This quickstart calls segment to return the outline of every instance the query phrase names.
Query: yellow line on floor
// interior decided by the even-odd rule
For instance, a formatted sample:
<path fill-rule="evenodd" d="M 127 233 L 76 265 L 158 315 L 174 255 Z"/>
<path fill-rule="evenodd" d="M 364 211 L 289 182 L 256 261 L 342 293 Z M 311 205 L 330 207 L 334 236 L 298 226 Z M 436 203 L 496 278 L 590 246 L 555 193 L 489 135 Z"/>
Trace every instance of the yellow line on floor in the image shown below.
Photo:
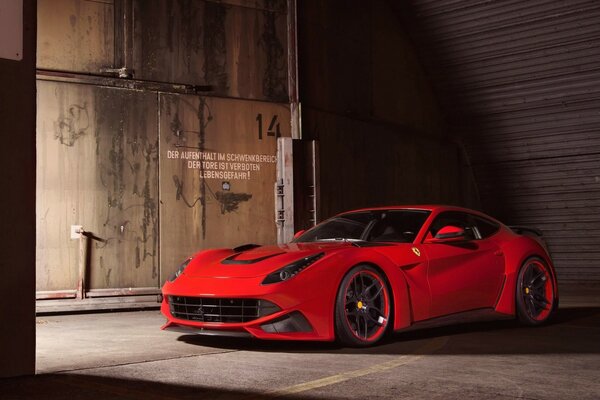
<path fill-rule="evenodd" d="M 366 368 L 342 373 L 319 379 L 295 385 L 282 389 L 273 390 L 257 396 L 250 397 L 250 399 L 271 398 L 281 397 L 331 385 L 375 373 L 385 371 L 399 367 L 418 360 L 439 350 L 447 343 L 448 337 L 440 337 L 432 340 L 420 347 L 416 349 L 408 355 L 404 355 L 383 363 L 374 365 Z"/>
<path fill-rule="evenodd" d="M 361 369 L 342 373 L 290 386 L 286 388 L 269 391 L 244 397 L 245 400 L 264 399 L 271 399 L 304 392 L 372 374 L 389 370 L 414 362 L 441 349 L 448 341 L 448 337 L 439 337 L 431 340 L 406 355 L 399 356 L 389 361 Z M 151 393 L 147 390 L 128 387 L 123 387 L 123 382 L 112 383 L 110 378 L 106 378 L 106 382 L 98 382 L 96 377 L 92 376 L 78 375 L 58 374 L 59 379 L 65 384 L 83 389 L 97 391 L 111 394 L 134 400 L 176 400 L 176 398 L 165 394 Z"/>

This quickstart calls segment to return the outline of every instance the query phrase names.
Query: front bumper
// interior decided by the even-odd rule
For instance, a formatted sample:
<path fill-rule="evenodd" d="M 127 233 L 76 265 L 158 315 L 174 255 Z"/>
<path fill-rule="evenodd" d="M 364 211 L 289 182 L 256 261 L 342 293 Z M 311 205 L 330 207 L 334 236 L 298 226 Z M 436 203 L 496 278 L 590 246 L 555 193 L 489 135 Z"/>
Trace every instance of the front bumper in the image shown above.
<path fill-rule="evenodd" d="M 161 329 L 193 334 L 244 337 L 251 337 L 270 340 L 334 340 L 331 320 L 327 315 L 333 315 L 330 306 L 333 302 L 326 299 L 323 292 L 307 293 L 300 279 L 271 285 L 260 285 L 261 280 L 257 278 L 202 278 L 180 277 L 174 282 L 167 282 L 163 288 L 163 300 L 161 306 L 161 311 L 168 321 Z M 169 302 L 174 297 L 200 298 L 207 299 L 252 299 L 270 302 L 277 306 L 269 315 L 260 315 L 248 322 L 210 322 L 179 318 L 173 314 Z M 182 313 L 176 313 L 180 318 Z"/>
<path fill-rule="evenodd" d="M 169 323 L 162 327 L 163 331 L 164 330 L 176 332 L 189 335 L 193 335 L 197 334 L 199 335 L 214 336 L 237 337 L 251 338 L 252 336 L 249 332 L 245 331 L 241 331 L 223 330 L 200 328 L 181 325 L 178 325 L 174 323 Z"/>

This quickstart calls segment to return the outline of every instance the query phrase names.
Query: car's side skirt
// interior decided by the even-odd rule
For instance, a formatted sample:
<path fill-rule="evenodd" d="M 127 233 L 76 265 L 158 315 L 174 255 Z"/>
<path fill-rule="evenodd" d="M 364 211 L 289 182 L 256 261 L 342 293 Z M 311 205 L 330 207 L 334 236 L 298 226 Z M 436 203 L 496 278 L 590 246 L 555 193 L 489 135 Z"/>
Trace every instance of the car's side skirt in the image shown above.
<path fill-rule="evenodd" d="M 426 328 L 430 328 L 474 322 L 499 320 L 506 319 L 514 319 L 514 315 L 510 315 L 496 312 L 493 308 L 484 308 L 480 309 L 471 310 L 434 318 L 415 322 L 408 327 L 397 330 L 399 332 L 403 332 Z"/>

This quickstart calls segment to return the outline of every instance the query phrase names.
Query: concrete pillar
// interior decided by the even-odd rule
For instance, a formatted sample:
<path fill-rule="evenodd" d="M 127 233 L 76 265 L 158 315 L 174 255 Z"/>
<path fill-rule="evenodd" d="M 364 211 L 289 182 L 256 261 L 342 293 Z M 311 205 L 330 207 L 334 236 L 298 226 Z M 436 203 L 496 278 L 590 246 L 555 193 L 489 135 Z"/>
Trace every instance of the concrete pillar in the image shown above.
<path fill-rule="evenodd" d="M 18 28 L 23 30 L 22 60 L 0 59 L 0 255 L 0 377 L 35 374 L 35 170 L 36 157 L 35 146 L 36 109 L 35 80 L 36 44 L 36 0 L 2 0 L 0 12 L 5 12 L 7 6 L 23 7 L 23 24 L 17 23 Z M 19 35 L 3 35 L 0 39 L 0 46 L 13 47 Z"/>

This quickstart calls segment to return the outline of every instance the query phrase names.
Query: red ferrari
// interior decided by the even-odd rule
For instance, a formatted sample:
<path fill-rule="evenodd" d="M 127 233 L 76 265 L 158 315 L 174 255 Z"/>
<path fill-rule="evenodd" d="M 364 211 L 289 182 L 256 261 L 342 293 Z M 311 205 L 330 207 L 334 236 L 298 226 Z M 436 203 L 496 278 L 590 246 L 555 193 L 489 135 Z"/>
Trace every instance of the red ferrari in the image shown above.
<path fill-rule="evenodd" d="M 347 345 L 364 346 L 378 342 L 386 333 L 424 326 L 440 325 L 470 319 L 516 317 L 526 325 L 538 325 L 548 320 L 558 306 L 556 274 L 539 232 L 527 228 L 509 227 L 482 213 L 462 208 L 443 206 L 401 206 L 358 210 L 337 215 L 304 232 L 299 232 L 290 244 L 277 246 L 247 245 L 232 249 L 205 250 L 186 260 L 164 286 L 161 310 L 168 320 L 163 329 L 211 335 L 248 336 L 264 339 L 291 340 L 338 340 Z"/>

